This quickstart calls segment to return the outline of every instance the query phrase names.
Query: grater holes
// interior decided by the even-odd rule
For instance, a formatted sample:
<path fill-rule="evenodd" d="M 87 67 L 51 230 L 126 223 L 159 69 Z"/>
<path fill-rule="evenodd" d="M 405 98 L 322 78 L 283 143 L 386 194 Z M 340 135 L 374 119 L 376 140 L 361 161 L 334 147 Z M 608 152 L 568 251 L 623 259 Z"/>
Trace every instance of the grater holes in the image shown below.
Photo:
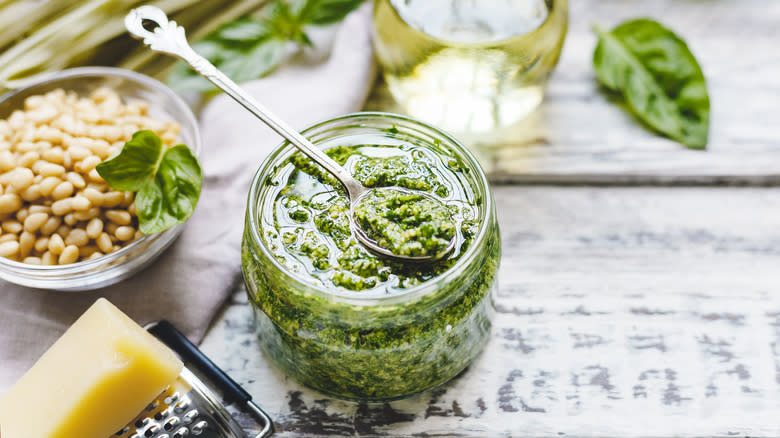
<path fill-rule="evenodd" d="M 144 433 L 145 438 L 151 438 L 157 434 L 162 429 L 156 424 L 154 424 L 148 428 Z"/>
<path fill-rule="evenodd" d="M 140 419 L 135 422 L 134 425 L 137 428 L 135 429 L 139 429 L 143 427 L 149 423 L 150 419 L 147 417 Z"/>
<path fill-rule="evenodd" d="M 149 404 L 145 409 L 147 412 L 150 412 L 157 408 L 159 406 L 159 402 L 160 401 L 156 400 L 155 401 Z"/>
<path fill-rule="evenodd" d="M 192 409 L 183 416 L 182 419 L 185 424 L 189 424 L 193 422 L 198 417 L 199 413 L 196 409 Z"/>
<path fill-rule="evenodd" d="M 156 438 L 170 438 L 168 434 L 161 434 L 163 435 L 160 435 Z"/>
<path fill-rule="evenodd" d="M 164 401 L 166 405 L 170 405 L 179 400 L 180 396 L 181 395 L 177 392 L 176 392 L 173 394 L 165 398 Z"/>
<path fill-rule="evenodd" d="M 154 419 L 158 421 L 160 421 L 167 417 L 171 414 L 172 410 L 170 407 L 162 411 L 158 412 L 154 415 Z"/>
<path fill-rule="evenodd" d="M 193 435 L 198 435 L 202 433 L 207 426 L 207 422 L 205 421 L 200 421 L 191 428 Z"/>
<path fill-rule="evenodd" d="M 127 427 L 125 427 L 117 432 L 116 432 L 115 436 L 121 436 L 128 432 L 130 428 L 126 426 Z"/>
<path fill-rule="evenodd" d="M 189 408 L 190 404 L 190 400 L 186 399 L 188 398 L 183 398 L 182 400 L 177 403 L 174 407 L 174 412 L 178 414 L 182 413 L 183 412 Z"/>
<path fill-rule="evenodd" d="M 189 429 L 186 427 L 181 427 L 173 434 L 173 438 L 183 438 L 189 435 Z"/>
<path fill-rule="evenodd" d="M 135 433 L 128 438 L 142 438 L 140 434 L 136 433 Z"/>
<path fill-rule="evenodd" d="M 179 425 L 180 421 L 178 417 L 172 417 L 163 424 L 163 429 L 166 431 L 170 431 L 174 429 L 175 427 Z"/>

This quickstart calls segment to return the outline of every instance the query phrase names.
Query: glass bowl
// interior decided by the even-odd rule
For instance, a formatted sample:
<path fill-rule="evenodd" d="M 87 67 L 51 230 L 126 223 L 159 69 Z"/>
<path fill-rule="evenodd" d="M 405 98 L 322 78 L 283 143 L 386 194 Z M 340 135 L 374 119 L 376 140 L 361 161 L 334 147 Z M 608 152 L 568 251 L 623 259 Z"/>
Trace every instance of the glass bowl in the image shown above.
<path fill-rule="evenodd" d="M 405 397 L 441 384 L 456 376 L 472 361 L 488 341 L 494 307 L 493 298 L 500 255 L 500 242 L 494 204 L 485 175 L 475 159 L 462 144 L 438 129 L 410 118 L 386 113 L 355 113 L 319 123 L 301 132 L 322 149 L 339 145 L 390 145 L 407 144 L 422 145 L 444 158 L 443 163 L 462 162 L 459 184 L 475 203 L 473 218 L 477 225 L 468 246 L 451 266 L 437 276 L 410 287 L 353 291 L 312 281 L 307 271 L 294 269 L 297 265 L 281 262 L 265 236 L 274 222 L 274 201 L 284 186 L 291 165 L 287 160 L 296 150 L 288 144 L 282 144 L 261 165 L 250 188 L 242 249 L 242 267 L 262 350 L 287 374 L 308 386 L 333 396 L 354 400 L 387 400 Z"/>
<path fill-rule="evenodd" d="M 182 126 L 178 141 L 189 146 L 196 156 L 200 154 L 202 146 L 196 118 L 185 102 L 169 88 L 160 82 L 147 76 L 124 69 L 105 67 L 83 67 L 65 70 L 49 75 L 26 87 L 12 91 L 0 97 L 0 118 L 5 119 L 16 109 L 22 108 L 27 96 L 42 94 L 58 88 L 84 95 L 100 87 L 107 87 L 115 91 L 123 99 L 143 99 L 149 103 L 149 115 L 162 120 L 176 121 Z M 144 236 L 109 254 L 93 259 L 65 265 L 43 266 L 27 264 L 0 257 L 0 278 L 9 282 L 34 288 L 68 291 L 90 290 L 111 285 L 136 273 L 151 263 L 169 246 L 184 228 L 180 225 L 157 234 Z"/>

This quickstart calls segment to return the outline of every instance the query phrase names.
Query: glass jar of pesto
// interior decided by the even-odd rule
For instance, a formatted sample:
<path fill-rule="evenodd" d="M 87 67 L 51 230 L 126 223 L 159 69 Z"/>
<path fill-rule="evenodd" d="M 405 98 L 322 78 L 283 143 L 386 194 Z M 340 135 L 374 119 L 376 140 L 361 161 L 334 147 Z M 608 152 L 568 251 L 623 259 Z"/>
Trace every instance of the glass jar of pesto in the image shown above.
<path fill-rule="evenodd" d="M 431 192 L 448 204 L 457 226 L 457 247 L 446 259 L 430 264 L 392 262 L 372 254 L 359 244 L 351 232 L 346 194 L 334 179 L 288 144 L 283 144 L 264 161 L 254 178 L 249 194 L 242 250 L 242 266 L 262 349 L 285 373 L 308 386 L 337 397 L 359 400 L 386 400 L 407 396 L 446 382 L 465 368 L 488 341 L 501 245 L 493 202 L 485 175 L 474 158 L 459 142 L 440 130 L 410 118 L 384 113 L 356 113 L 319 123 L 302 132 L 368 187 L 396 186 Z"/>

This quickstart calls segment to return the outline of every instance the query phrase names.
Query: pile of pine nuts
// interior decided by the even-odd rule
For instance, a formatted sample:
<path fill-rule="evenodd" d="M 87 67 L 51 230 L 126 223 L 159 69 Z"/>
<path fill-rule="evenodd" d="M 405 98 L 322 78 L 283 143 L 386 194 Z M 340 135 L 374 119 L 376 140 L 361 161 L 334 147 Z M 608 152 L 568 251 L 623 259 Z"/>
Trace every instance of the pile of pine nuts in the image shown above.
<path fill-rule="evenodd" d="M 96 165 L 117 153 L 136 131 L 146 129 L 155 131 L 167 146 L 173 145 L 180 131 L 179 124 L 152 119 L 148 114 L 149 103 L 139 100 L 123 103 L 117 93 L 102 87 L 86 97 L 59 89 L 40 95 L 30 96 L 25 101 L 23 110 L 15 110 L 7 120 L 0 120 L 0 256 L 30 264 L 61 265 L 95 258 L 113 252 L 142 235 L 138 232 L 133 192 L 113 191 L 97 173 Z"/>

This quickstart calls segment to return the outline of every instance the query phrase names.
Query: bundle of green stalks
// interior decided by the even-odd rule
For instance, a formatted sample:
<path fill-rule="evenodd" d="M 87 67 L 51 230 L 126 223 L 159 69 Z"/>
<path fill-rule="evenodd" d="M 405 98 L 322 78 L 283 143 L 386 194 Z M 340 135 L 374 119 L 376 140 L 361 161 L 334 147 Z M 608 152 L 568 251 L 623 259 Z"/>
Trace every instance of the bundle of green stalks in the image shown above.
<path fill-rule="evenodd" d="M 38 75 L 80 65 L 113 65 L 138 71 L 162 79 L 172 64 L 172 58 L 158 55 L 140 46 L 138 42 L 129 37 L 124 26 L 124 17 L 131 9 L 148 3 L 162 9 L 174 20 L 187 30 L 188 38 L 194 40 L 208 33 L 222 24 L 259 10 L 268 0 L 155 0 L 0 0 L 0 88 L 12 89 L 24 86 L 34 80 Z"/>

